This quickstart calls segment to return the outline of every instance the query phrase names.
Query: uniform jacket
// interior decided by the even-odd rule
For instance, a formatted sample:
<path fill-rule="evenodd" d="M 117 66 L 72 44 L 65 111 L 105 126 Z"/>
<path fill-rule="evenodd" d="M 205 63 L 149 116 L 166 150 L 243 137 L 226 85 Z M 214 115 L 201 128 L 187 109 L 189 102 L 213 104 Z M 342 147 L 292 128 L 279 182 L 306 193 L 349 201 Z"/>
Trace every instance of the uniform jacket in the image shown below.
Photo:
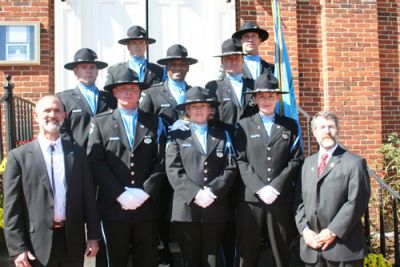
<path fill-rule="evenodd" d="M 54 209 L 54 201 L 49 178 L 44 158 L 38 140 L 36 140 L 17 148 L 8 153 L 7 166 L 4 177 L 4 211 L 5 235 L 10 256 L 15 256 L 25 251 L 31 251 L 42 264 L 46 265 L 49 259 L 52 245 Z M 95 191 L 89 164 L 85 153 L 82 148 L 63 139 L 62 143 L 65 161 L 66 197 L 66 237 L 69 256 L 74 259 L 83 258 L 85 247 L 85 222 L 87 229 L 87 238 L 91 240 L 100 239 L 100 227 L 95 198 Z"/>
<path fill-rule="evenodd" d="M 275 121 L 271 130 L 271 136 L 268 137 L 259 113 L 249 117 L 245 118 L 239 121 L 239 126 L 235 140 L 238 157 L 237 161 L 242 180 L 242 183 L 238 185 L 239 191 L 239 200 L 249 202 L 256 202 L 263 203 L 255 193 L 266 185 L 270 185 L 276 189 L 280 194 L 276 201 L 272 205 L 278 204 L 281 202 L 292 202 L 294 198 L 294 188 L 293 184 L 298 173 L 302 158 L 302 154 L 298 134 L 297 125 L 295 121 L 286 117 L 275 115 Z"/>
<path fill-rule="evenodd" d="M 227 134 L 223 129 L 208 125 L 207 153 L 205 154 L 199 142 L 192 131 L 176 131 L 171 134 L 173 138 L 172 142 L 168 145 L 166 155 L 166 169 L 169 181 L 173 189 L 172 211 L 171 218 L 172 221 L 188 222 L 223 222 L 230 218 L 230 207 L 233 203 L 226 196 L 230 190 L 234 182 L 236 175 L 236 165 L 233 153 L 227 146 Z M 212 192 L 217 196 L 216 200 L 207 208 L 202 208 L 193 202 L 199 190 L 205 187 L 209 187 Z"/>
<path fill-rule="evenodd" d="M 158 65 L 153 63 L 147 62 L 147 68 L 145 72 L 144 84 L 145 83 L 149 85 L 154 85 L 162 82 L 163 78 L 164 72 L 162 67 Z M 129 68 L 129 64 L 127 60 L 126 62 L 123 62 L 115 64 L 109 67 L 107 71 L 107 79 L 105 85 L 107 85 L 112 84 L 117 82 L 114 77 L 115 77 L 116 73 L 120 72 L 124 69 Z"/>
<path fill-rule="evenodd" d="M 227 77 L 221 78 L 223 79 L 207 82 L 206 88 L 208 89 L 217 96 L 217 100 L 221 103 L 216 110 L 215 119 L 220 120 L 224 125 L 226 129 L 233 133 L 236 123 L 241 119 L 252 115 L 258 112 L 258 107 L 253 103 L 251 94 L 242 94 L 242 107 L 238 100 L 233 87 Z M 253 90 L 254 86 L 254 80 L 247 78 L 243 78 L 243 86 L 242 93 Z"/>
<path fill-rule="evenodd" d="M 296 223 L 300 234 L 307 225 L 312 230 L 318 233 L 323 229 L 327 228 L 336 234 L 336 238 L 332 244 L 326 250 L 322 252 L 322 256 L 329 261 L 343 262 L 361 259 L 366 255 L 366 246 L 361 218 L 368 207 L 370 192 L 369 176 L 366 163 L 364 159 L 338 146 L 327 163 L 322 175 L 318 178 L 318 153 L 306 158 L 302 170 L 301 178 L 302 186 L 300 194 L 297 195 L 299 200 L 296 217 Z M 319 252 L 307 246 L 302 238 L 300 242 L 300 254 L 303 261 L 307 263 L 316 263 Z"/>
<path fill-rule="evenodd" d="M 261 60 L 261 64 L 262 68 L 260 74 L 264 73 L 266 71 L 270 71 L 273 75 L 274 73 L 274 65 L 269 63 L 262 59 Z M 244 61 L 243 68 L 243 73 L 244 77 L 253 78 L 251 73 L 245 62 Z"/>
<path fill-rule="evenodd" d="M 165 139 L 163 135 L 158 132 L 159 124 L 160 120 L 155 116 L 151 114 L 147 114 L 139 110 L 133 148 L 131 149 L 119 111 L 117 109 L 99 115 L 93 119 L 91 131 L 89 138 L 87 151 L 91 162 L 94 178 L 99 187 L 98 196 L 98 202 L 102 219 L 118 221 L 152 220 L 158 217 L 158 212 L 155 204 L 161 187 L 165 179 L 164 161 Z M 142 206 L 133 211 L 127 211 L 122 209 L 120 204 L 116 199 L 125 191 L 125 187 L 132 187 L 139 188 L 145 191 L 150 197 Z"/>
<path fill-rule="evenodd" d="M 157 85 L 150 88 L 142 92 L 142 98 L 140 104 L 140 109 L 145 112 L 159 116 L 163 121 L 165 126 L 169 126 L 179 119 L 183 116 L 183 112 L 179 112 L 174 108 L 177 106 L 177 102 L 171 93 L 168 87 L 168 83 L 166 80 L 163 84 Z M 190 86 L 187 85 L 186 89 L 189 90 Z"/>
<path fill-rule="evenodd" d="M 63 92 L 57 93 L 57 95 L 63 104 L 66 112 L 67 116 L 61 128 L 61 135 L 63 139 L 71 141 L 81 146 L 86 147 L 91 118 L 100 113 L 116 107 L 116 100 L 111 93 L 99 90 L 99 92 L 96 115 L 94 114 L 86 100 L 80 91 L 78 87 Z"/>

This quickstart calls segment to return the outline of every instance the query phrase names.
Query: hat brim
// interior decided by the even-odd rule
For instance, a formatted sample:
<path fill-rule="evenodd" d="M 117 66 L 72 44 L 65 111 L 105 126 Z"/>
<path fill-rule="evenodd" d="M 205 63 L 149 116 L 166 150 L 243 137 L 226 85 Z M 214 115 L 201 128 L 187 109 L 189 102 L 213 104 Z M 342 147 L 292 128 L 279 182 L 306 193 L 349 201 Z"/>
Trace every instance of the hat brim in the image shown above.
<path fill-rule="evenodd" d="M 156 40 L 152 38 L 142 38 L 139 37 L 135 38 L 127 38 L 121 39 L 117 42 L 123 45 L 127 45 L 130 40 L 143 40 L 147 41 L 148 44 L 152 44 L 156 42 Z"/>
<path fill-rule="evenodd" d="M 232 38 L 235 38 L 240 40 L 242 36 L 243 35 L 248 32 L 254 32 L 258 33 L 262 42 L 266 41 L 268 39 L 269 35 L 269 33 L 265 30 L 258 28 L 254 29 L 248 29 L 240 30 L 236 32 L 232 35 Z"/>
<path fill-rule="evenodd" d="M 245 94 L 251 94 L 262 93 L 266 92 L 270 93 L 285 94 L 290 93 L 286 91 L 281 91 L 278 89 L 261 88 L 256 89 L 251 91 L 242 92 Z"/>
<path fill-rule="evenodd" d="M 189 101 L 178 105 L 174 108 L 179 111 L 184 111 L 186 110 L 186 106 L 193 104 L 200 103 L 206 103 L 210 104 L 211 108 L 216 107 L 220 105 L 220 102 L 215 100 L 203 101 L 205 100 L 192 100 L 194 101 Z"/>
<path fill-rule="evenodd" d="M 226 52 L 228 53 L 223 53 L 218 55 L 212 56 L 215 57 L 222 57 L 234 55 L 244 55 L 244 53 L 242 52 Z"/>
<path fill-rule="evenodd" d="M 64 65 L 64 68 L 68 70 L 73 70 L 77 65 L 82 64 L 95 64 L 98 69 L 103 69 L 107 67 L 109 65 L 105 62 L 99 61 L 74 61 L 76 62 L 71 62 Z"/>
<path fill-rule="evenodd" d="M 198 60 L 193 58 L 187 57 L 167 57 L 158 60 L 157 63 L 161 65 L 165 65 L 169 62 L 175 60 L 183 60 L 187 62 L 189 66 L 190 65 L 195 64 L 199 61 Z"/>
<path fill-rule="evenodd" d="M 102 88 L 107 91 L 112 92 L 112 88 L 113 89 L 118 86 L 123 85 L 127 85 L 131 84 L 134 85 L 138 85 L 141 90 L 145 90 L 149 88 L 151 86 L 146 83 L 138 82 L 125 82 L 121 81 L 123 82 L 117 82 L 112 84 L 106 85 Z"/>

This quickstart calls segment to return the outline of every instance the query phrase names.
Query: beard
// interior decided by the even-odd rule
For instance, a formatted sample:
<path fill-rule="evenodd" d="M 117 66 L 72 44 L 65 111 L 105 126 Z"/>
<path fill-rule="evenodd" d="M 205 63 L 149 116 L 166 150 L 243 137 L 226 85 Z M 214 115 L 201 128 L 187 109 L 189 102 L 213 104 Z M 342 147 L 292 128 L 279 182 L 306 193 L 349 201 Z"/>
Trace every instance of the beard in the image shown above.
<path fill-rule="evenodd" d="M 320 146 L 321 146 L 326 149 L 332 148 L 337 142 L 336 138 L 333 137 L 329 135 L 329 136 L 322 137 L 320 143 L 319 141 Z"/>
<path fill-rule="evenodd" d="M 51 133 L 55 133 L 60 131 L 61 126 L 63 123 L 63 121 L 48 121 L 43 124 L 42 127 L 45 132 Z"/>

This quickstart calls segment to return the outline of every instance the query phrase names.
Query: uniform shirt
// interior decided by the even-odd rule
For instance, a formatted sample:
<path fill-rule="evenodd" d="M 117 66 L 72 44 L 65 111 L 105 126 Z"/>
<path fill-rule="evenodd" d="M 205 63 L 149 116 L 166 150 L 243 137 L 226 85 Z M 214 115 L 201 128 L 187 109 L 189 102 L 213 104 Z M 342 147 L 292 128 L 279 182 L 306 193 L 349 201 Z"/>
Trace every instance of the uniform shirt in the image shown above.
<path fill-rule="evenodd" d="M 95 84 L 94 83 L 90 85 L 86 85 L 82 83 L 79 83 L 78 86 L 80 91 L 83 95 L 85 99 L 89 105 L 91 110 L 93 114 L 96 114 L 97 109 L 98 95 L 99 93 L 97 88 Z"/>
<path fill-rule="evenodd" d="M 51 187 L 52 187 L 53 195 L 55 191 L 54 200 L 54 221 L 62 221 L 66 219 L 66 189 L 64 158 L 63 148 L 61 141 L 61 137 L 54 141 L 49 140 L 39 135 L 38 139 L 42 152 L 45 162 Z M 54 186 L 52 182 L 51 159 L 51 150 L 50 145 L 55 144 L 54 148 L 53 157 L 53 164 Z M 54 191 L 53 185 L 56 189 Z"/>
<path fill-rule="evenodd" d="M 204 153 L 207 153 L 207 133 L 208 129 L 207 124 L 199 124 L 191 122 L 192 131 L 194 131 L 196 137 L 200 143 L 203 149 Z"/>
<path fill-rule="evenodd" d="M 135 56 L 131 56 L 128 61 L 129 67 L 131 69 L 137 73 L 138 77 L 140 82 L 143 82 L 145 77 L 145 74 L 147 66 L 147 61 L 143 58 Z"/>
<path fill-rule="evenodd" d="M 119 111 L 124 125 L 125 131 L 129 141 L 131 149 L 133 146 L 137 122 L 137 120 L 138 114 L 137 109 L 131 110 L 126 109 L 118 108 Z"/>
<path fill-rule="evenodd" d="M 236 96 L 240 105 L 241 107 L 242 105 L 242 95 L 243 83 L 243 79 L 242 74 L 237 75 L 233 75 L 227 74 L 227 78 L 228 78 L 234 90 Z"/>
<path fill-rule="evenodd" d="M 261 119 L 263 123 L 263 124 L 268 136 L 272 135 L 271 134 L 271 130 L 273 123 L 274 125 L 275 117 L 275 113 L 268 115 L 264 114 L 261 112 L 259 112 Z"/>
<path fill-rule="evenodd" d="M 244 61 L 249 70 L 252 75 L 252 77 L 254 80 L 258 78 L 260 76 L 261 72 L 261 59 L 259 55 L 245 55 L 244 57 Z"/>
<path fill-rule="evenodd" d="M 176 100 L 177 104 L 181 104 L 185 101 L 186 83 L 185 81 L 176 81 L 172 79 L 168 78 L 168 88 L 169 88 L 171 93 L 175 100 Z"/>

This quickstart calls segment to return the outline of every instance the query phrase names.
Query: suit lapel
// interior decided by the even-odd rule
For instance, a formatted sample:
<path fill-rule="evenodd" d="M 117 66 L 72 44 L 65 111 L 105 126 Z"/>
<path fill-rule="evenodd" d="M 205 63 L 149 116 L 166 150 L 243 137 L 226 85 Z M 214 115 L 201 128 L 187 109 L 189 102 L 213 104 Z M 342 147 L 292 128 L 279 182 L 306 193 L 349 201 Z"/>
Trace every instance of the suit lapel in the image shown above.
<path fill-rule="evenodd" d="M 135 150 L 137 147 L 143 140 L 146 134 L 148 133 L 149 129 L 144 126 L 145 121 L 143 120 L 146 118 L 142 117 L 145 115 L 139 110 L 138 111 L 138 116 L 135 133 L 134 142 L 132 150 Z"/>
<path fill-rule="evenodd" d="M 40 173 L 37 175 L 41 178 L 41 182 L 48 192 L 52 199 L 53 199 L 53 193 L 50 182 L 50 177 L 49 177 L 45 161 L 38 139 L 34 140 L 36 141 L 33 141 L 31 146 L 29 150 L 29 153 L 31 153 L 31 157 L 33 166 L 37 166 L 36 171 Z"/>
<path fill-rule="evenodd" d="M 206 152 L 207 158 L 215 148 L 219 142 L 220 140 L 219 138 L 215 137 L 215 131 L 213 127 L 209 127 L 208 129 L 207 140 L 207 154 Z"/>
<path fill-rule="evenodd" d="M 149 63 L 147 60 L 147 65 L 145 73 L 144 82 L 148 83 L 154 79 L 155 75 L 155 73 L 153 73 L 149 67 Z"/>
<path fill-rule="evenodd" d="M 76 87 L 73 91 L 72 96 L 78 104 L 82 109 L 93 117 L 94 115 L 89 105 L 82 94 L 79 89 L 79 87 Z"/>
<path fill-rule="evenodd" d="M 162 94 L 159 94 L 172 106 L 170 107 L 174 107 L 178 104 L 177 103 L 175 99 L 171 93 L 168 86 L 168 82 L 166 80 L 163 85 L 163 89 Z"/>
<path fill-rule="evenodd" d="M 247 66 L 247 65 L 244 61 L 243 64 L 243 76 L 247 78 L 252 79 L 253 77 L 248 67 Z"/>
<path fill-rule="evenodd" d="M 254 115 L 253 118 L 254 127 L 258 130 L 259 130 L 260 134 L 262 137 L 263 142 L 262 143 L 267 145 L 270 141 L 270 137 L 268 136 L 263 123 L 260 115 L 258 113 Z"/>
<path fill-rule="evenodd" d="M 223 91 L 227 93 L 227 97 L 231 99 L 233 102 L 236 108 L 239 110 L 241 109 L 239 101 L 242 99 L 238 100 L 238 99 L 235 92 L 233 87 L 230 82 L 228 77 L 225 77 L 223 81 L 224 85 Z M 239 111 L 238 114 L 240 113 Z"/>
<path fill-rule="evenodd" d="M 98 100 L 97 103 L 97 107 L 96 114 L 98 114 L 104 111 L 106 111 L 107 104 L 107 100 L 105 94 L 105 92 L 99 90 Z"/>
<path fill-rule="evenodd" d="M 285 127 L 281 126 L 281 118 L 280 116 L 276 114 L 275 117 L 275 121 L 272 126 L 270 134 L 270 139 L 269 143 L 273 143 L 274 142 L 282 136 L 282 131 L 283 133 L 284 128 Z"/>
<path fill-rule="evenodd" d="M 67 192 L 68 190 L 68 186 L 71 179 L 71 172 L 73 164 L 74 156 L 72 148 L 69 144 L 62 140 L 62 144 L 64 156 L 64 160 L 65 176 L 65 188 Z"/>
<path fill-rule="evenodd" d="M 189 139 L 195 149 L 203 155 L 207 155 L 206 154 L 203 149 L 200 142 L 197 137 L 194 131 L 191 128 L 190 132 L 191 130 L 191 137 L 190 135 Z"/>

